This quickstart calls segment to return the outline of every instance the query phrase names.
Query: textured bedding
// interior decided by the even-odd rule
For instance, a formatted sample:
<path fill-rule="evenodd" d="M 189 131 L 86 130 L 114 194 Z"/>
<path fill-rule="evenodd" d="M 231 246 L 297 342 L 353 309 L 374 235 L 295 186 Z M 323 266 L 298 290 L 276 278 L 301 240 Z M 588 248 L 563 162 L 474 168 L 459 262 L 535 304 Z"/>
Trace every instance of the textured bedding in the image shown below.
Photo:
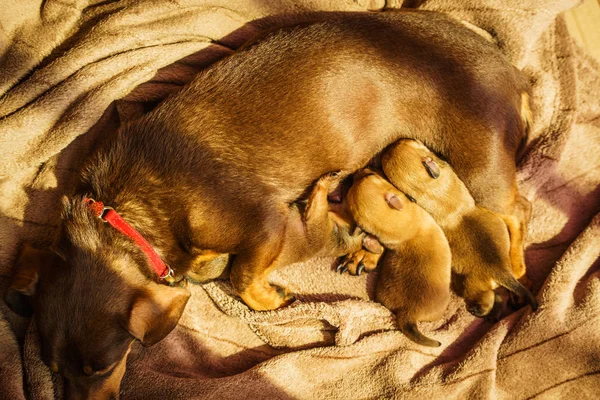
<path fill-rule="evenodd" d="M 275 272 L 272 281 L 283 283 L 299 298 L 291 307 L 269 312 L 255 312 L 247 308 L 223 281 L 190 287 L 193 294 L 179 325 L 165 340 L 150 348 L 134 346 L 122 386 L 123 399 L 230 398 L 324 399 L 403 398 L 470 398 L 474 399 L 597 398 L 600 388 L 600 65 L 572 42 L 560 13 L 576 5 L 576 0 L 464 0 L 407 1 L 405 5 L 447 12 L 489 38 L 530 78 L 533 86 L 533 128 L 518 172 L 520 191 L 534 204 L 525 257 L 541 308 L 533 315 L 528 307 L 512 313 L 494 324 L 468 314 L 461 299 L 454 297 L 442 320 L 424 324 L 422 331 L 444 343 L 437 349 L 420 347 L 395 330 L 391 312 L 371 300 L 376 273 L 355 277 L 336 274 L 333 259 L 316 259 Z M 256 28 L 247 22 L 274 14 L 307 11 L 376 11 L 403 6 L 402 1 L 334 0 L 273 1 L 269 0 L 145 0 L 101 1 L 69 0 L 3 0 L 0 9 L 0 291 L 7 287 L 20 242 L 49 243 L 59 223 L 60 196 L 71 191 L 80 167 L 97 141 L 114 131 L 123 122 L 138 117 L 193 78 L 204 67 L 232 52 Z M 41 362 L 35 324 L 12 313 L 0 303 L 0 399 L 60 399 L 63 383 Z"/>

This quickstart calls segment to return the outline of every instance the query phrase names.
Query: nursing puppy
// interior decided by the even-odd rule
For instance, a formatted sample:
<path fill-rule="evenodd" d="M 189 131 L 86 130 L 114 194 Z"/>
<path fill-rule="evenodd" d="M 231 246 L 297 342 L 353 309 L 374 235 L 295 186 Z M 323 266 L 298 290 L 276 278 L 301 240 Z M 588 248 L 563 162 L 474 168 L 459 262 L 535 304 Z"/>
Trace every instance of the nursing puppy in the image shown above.
<path fill-rule="evenodd" d="M 411 201 L 378 173 L 370 169 L 365 169 L 355 174 L 354 183 L 348 194 L 348 206 L 356 222 L 361 229 L 374 235 L 386 249 L 381 262 L 376 288 L 376 300 L 396 314 L 399 328 L 410 339 L 419 344 L 437 348 L 441 343 L 425 336 L 418 330 L 417 323 L 421 321 L 434 321 L 442 317 L 450 298 L 451 260 L 450 248 L 442 230 L 425 210 Z"/>
<path fill-rule="evenodd" d="M 516 189 L 516 154 L 526 137 L 527 82 L 494 45 L 449 17 L 437 13 L 408 11 L 393 13 L 322 13 L 317 20 L 268 32 L 259 40 L 200 72 L 193 82 L 147 114 L 121 127 L 116 135 L 99 147 L 84 169 L 79 187 L 64 201 L 61 226 L 54 248 L 60 264 L 41 262 L 27 269 L 28 276 L 10 287 L 32 303 L 46 361 L 70 381 L 74 396 L 90 396 L 103 389 L 118 365 L 123 365 L 132 339 L 150 346 L 163 338 L 174 328 L 190 296 L 185 287 L 164 285 L 181 281 L 191 269 L 197 269 L 220 254 L 232 254 L 230 281 L 244 302 L 255 310 L 271 310 L 289 303 L 291 295 L 269 283 L 269 273 L 281 265 L 291 206 L 320 176 L 336 170 L 347 176 L 365 165 L 374 155 L 399 138 L 416 137 L 450 161 L 479 204 L 513 218 L 519 230 L 528 223 Z M 118 214 L 149 243 L 143 249 L 100 217 Z M 112 395 L 118 396 L 115 383 Z"/>
<path fill-rule="evenodd" d="M 487 315 L 494 306 L 496 298 L 493 290 L 499 285 L 526 299 L 534 312 L 537 308 L 537 302 L 531 293 L 515 279 L 511 263 L 509 234 L 504 220 L 494 213 L 478 206 L 464 184 L 454 172 L 448 163 L 442 160 L 421 143 L 413 140 L 400 140 L 385 151 L 382 157 L 382 167 L 386 176 L 393 185 L 410 196 L 434 218 L 446 235 L 452 252 L 453 287 L 457 294 L 465 299 L 469 312 L 480 317 Z"/>

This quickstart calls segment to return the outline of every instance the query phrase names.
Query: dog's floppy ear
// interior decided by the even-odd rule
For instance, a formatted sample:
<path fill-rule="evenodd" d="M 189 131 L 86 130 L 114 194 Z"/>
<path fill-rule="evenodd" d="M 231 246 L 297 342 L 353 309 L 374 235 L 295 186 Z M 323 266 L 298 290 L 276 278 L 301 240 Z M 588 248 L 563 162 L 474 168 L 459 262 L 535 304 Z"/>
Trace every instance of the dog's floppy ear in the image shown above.
<path fill-rule="evenodd" d="M 4 296 L 4 300 L 8 307 L 14 312 L 22 316 L 29 317 L 33 314 L 33 307 L 31 298 L 35 293 L 38 281 L 39 273 L 40 268 L 45 265 L 54 263 L 58 261 L 58 256 L 49 250 L 43 250 L 32 247 L 29 243 L 25 243 L 19 253 L 16 266 L 14 270 L 10 286 L 6 290 Z"/>
<path fill-rule="evenodd" d="M 171 287 L 152 282 L 149 286 L 149 290 L 140 295 L 134 301 L 130 313 L 128 325 L 129 332 L 145 346 L 150 346 L 160 341 L 174 329 L 180 318 L 190 297 L 190 293 L 187 288 L 179 287 Z"/>

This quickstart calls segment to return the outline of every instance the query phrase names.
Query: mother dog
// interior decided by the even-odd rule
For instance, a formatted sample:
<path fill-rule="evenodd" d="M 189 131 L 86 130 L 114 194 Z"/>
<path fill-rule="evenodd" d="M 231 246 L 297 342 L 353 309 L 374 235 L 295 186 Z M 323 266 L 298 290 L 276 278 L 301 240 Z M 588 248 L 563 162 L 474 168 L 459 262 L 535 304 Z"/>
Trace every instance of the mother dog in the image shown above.
<path fill-rule="evenodd" d="M 493 45 L 452 19 L 436 13 L 403 12 L 376 14 L 335 14 L 329 19 L 273 31 L 242 50 L 206 69 L 187 87 L 142 118 L 124 126 L 87 164 L 78 193 L 64 201 L 63 223 L 53 255 L 32 254 L 23 258 L 6 298 L 14 310 L 35 311 L 44 361 L 67 379 L 67 393 L 73 396 L 117 396 L 131 342 L 137 339 L 149 346 L 169 334 L 180 318 L 190 293 L 184 287 L 163 285 L 160 275 L 176 282 L 191 269 L 201 276 L 203 263 L 220 253 L 234 254 L 230 278 L 238 294 L 254 310 L 268 310 L 283 306 L 289 298 L 284 289 L 270 286 L 267 275 L 289 245 L 284 240 L 290 206 L 322 175 L 334 170 L 346 175 L 365 165 L 378 152 L 398 138 L 417 138 L 448 160 L 480 205 L 507 216 L 514 237 L 523 232 L 528 218 L 528 204 L 516 191 L 515 155 L 525 136 L 527 108 L 526 81 Z M 514 254 L 515 265 L 522 264 L 522 255 Z"/>

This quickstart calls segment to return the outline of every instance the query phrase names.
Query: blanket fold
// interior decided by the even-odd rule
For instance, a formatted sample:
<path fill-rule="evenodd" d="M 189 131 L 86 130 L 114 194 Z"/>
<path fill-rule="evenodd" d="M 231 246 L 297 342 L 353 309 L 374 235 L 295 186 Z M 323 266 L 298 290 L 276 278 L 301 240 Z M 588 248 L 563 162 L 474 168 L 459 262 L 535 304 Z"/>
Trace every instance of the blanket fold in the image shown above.
<path fill-rule="evenodd" d="M 289 307 L 271 312 L 253 312 L 234 294 L 228 281 L 191 286 L 192 296 L 178 327 L 166 339 L 151 348 L 133 347 L 122 387 L 122 399 L 186 398 L 217 399 L 277 398 L 282 399 L 345 398 L 594 398 L 600 390 L 600 160 L 600 65 L 572 42 L 560 13 L 578 4 L 576 0 L 466 0 L 459 3 L 448 0 L 425 0 L 419 8 L 446 12 L 488 36 L 531 80 L 534 121 L 518 174 L 520 192 L 534 203 L 525 258 L 541 308 L 533 314 L 528 307 L 511 313 L 496 324 L 472 317 L 455 296 L 441 321 L 422 324 L 422 331 L 444 343 L 438 350 L 418 346 L 397 331 L 392 313 L 372 300 L 376 273 L 355 277 L 336 274 L 332 259 L 316 259 L 286 267 L 272 275 L 273 283 L 285 284 L 299 299 Z M 194 78 L 198 71 L 234 51 L 248 34 L 250 21 L 279 13 L 314 11 L 374 11 L 401 6 L 402 0 L 304 0 L 300 1 L 148 0 L 97 1 L 77 0 L 7 0 L 0 14 L 0 291 L 8 285 L 18 245 L 21 241 L 49 244 L 59 223 L 60 196 L 70 191 L 92 147 L 127 121 L 137 118 Z M 53 399 L 62 397 L 62 382 L 41 361 L 35 323 L 12 314 L 2 302 L 0 312 L 0 399 Z"/>

